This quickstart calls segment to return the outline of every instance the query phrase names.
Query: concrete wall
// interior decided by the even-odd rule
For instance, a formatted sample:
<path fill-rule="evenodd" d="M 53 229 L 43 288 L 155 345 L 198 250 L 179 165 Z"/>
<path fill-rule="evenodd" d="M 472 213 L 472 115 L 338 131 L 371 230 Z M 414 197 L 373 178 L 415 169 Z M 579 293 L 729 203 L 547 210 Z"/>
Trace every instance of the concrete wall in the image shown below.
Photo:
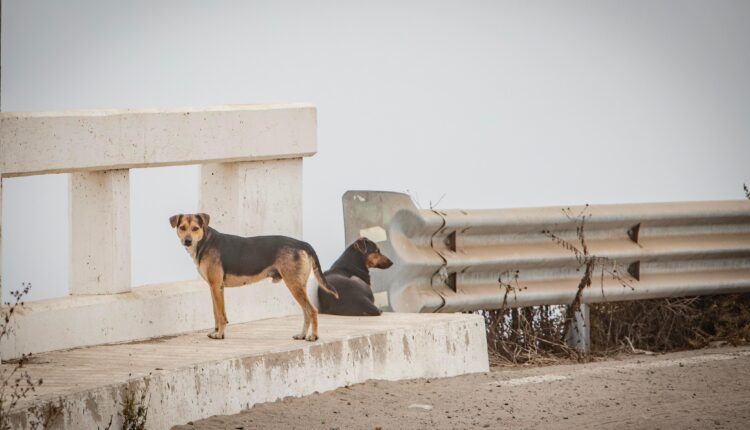
<path fill-rule="evenodd" d="M 146 286 L 123 294 L 75 295 L 63 298 L 30 302 L 18 311 L 13 320 L 14 332 L 0 343 L 0 359 L 4 360 L 16 358 L 25 353 L 36 353 L 102 344 L 122 342 L 214 328 L 210 291 L 203 280 L 194 281 Z M 230 323 L 237 323 L 297 314 L 302 312 L 283 284 L 273 284 L 268 280 L 248 287 L 228 289 L 225 294 L 227 317 Z"/>

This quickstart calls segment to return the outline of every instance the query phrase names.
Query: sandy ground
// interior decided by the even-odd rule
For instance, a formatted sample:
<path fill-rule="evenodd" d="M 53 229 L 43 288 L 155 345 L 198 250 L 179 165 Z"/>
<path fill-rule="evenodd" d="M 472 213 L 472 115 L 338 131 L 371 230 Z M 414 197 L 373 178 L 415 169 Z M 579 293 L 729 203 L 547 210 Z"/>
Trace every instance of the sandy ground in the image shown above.
<path fill-rule="evenodd" d="M 623 359 L 584 364 L 563 365 L 533 368 L 496 368 L 487 373 L 441 379 L 392 382 L 374 381 L 300 398 L 288 398 L 272 403 L 260 404 L 234 416 L 217 416 L 172 428 L 177 429 L 251 429 L 262 428 L 317 429 L 389 429 L 412 428 L 439 429 L 487 428 L 624 429 L 750 429 L 750 347 L 702 350 L 654 356 L 631 356 Z"/>

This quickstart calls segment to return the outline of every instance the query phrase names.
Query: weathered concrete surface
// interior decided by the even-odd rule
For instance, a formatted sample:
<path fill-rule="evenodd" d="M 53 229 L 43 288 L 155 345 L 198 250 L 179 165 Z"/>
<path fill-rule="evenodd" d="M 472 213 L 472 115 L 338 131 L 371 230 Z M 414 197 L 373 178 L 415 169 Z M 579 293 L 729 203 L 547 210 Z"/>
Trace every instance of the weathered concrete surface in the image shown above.
<path fill-rule="evenodd" d="M 650 356 L 639 355 L 593 363 L 530 368 L 524 367 L 494 368 L 489 372 L 435 380 L 371 381 L 321 394 L 257 405 L 239 414 L 214 417 L 177 427 L 172 430 L 276 429 L 295 430 L 366 429 L 568 429 L 573 430 L 628 429 L 669 429 L 690 430 L 750 428 L 750 347 L 731 348 L 726 347 Z"/>
<path fill-rule="evenodd" d="M 33 378 L 44 378 L 44 384 L 15 410 L 14 423 L 19 428 L 28 428 L 27 409 L 33 405 L 62 401 L 65 413 L 59 427 L 67 429 L 104 427 L 112 416 L 115 428 L 119 428 L 117 413 L 125 388 L 148 387 L 148 429 L 166 429 L 173 425 L 214 415 L 236 413 L 257 403 L 267 402 L 289 396 L 300 396 L 375 379 L 389 380 L 444 377 L 488 370 L 484 323 L 481 316 L 465 314 L 386 314 L 379 317 L 346 317 L 320 316 L 321 340 L 313 343 L 291 340 L 303 320 L 300 316 L 266 320 L 229 326 L 226 339 L 222 341 L 211 340 L 202 332 L 144 342 L 94 347 L 39 355 L 26 367 Z"/>
<path fill-rule="evenodd" d="M 271 105 L 243 105 L 158 109 L 135 109 L 47 112 L 0 112 L 0 175 L 5 177 L 36 174 L 193 164 L 291 158 L 310 156 L 316 152 L 316 109 L 313 105 L 299 103 Z"/>
<path fill-rule="evenodd" d="M 78 295 L 26 303 L 13 317 L 14 330 L 7 339 L 0 340 L 0 358 L 4 360 L 18 358 L 23 353 L 38 353 L 78 347 L 151 338 L 212 328 L 214 323 L 209 289 L 203 280 L 161 284 L 136 288 L 127 293 L 102 295 Z M 226 289 L 225 294 L 228 320 L 232 323 L 238 323 L 299 314 L 301 310 L 283 283 L 275 284 L 267 280 L 260 283 L 238 288 Z"/>
<path fill-rule="evenodd" d="M 211 226 L 221 231 L 246 236 L 282 234 L 300 238 L 302 234 L 302 180 L 303 162 L 301 157 L 292 159 L 229 163 L 215 163 L 203 165 L 201 171 L 200 203 L 202 211 L 211 214 Z"/>
<path fill-rule="evenodd" d="M 71 242 L 70 263 L 70 294 L 108 294 L 126 292 L 131 289 L 130 202 L 130 191 L 129 170 L 122 170 L 74 173 L 69 177 L 70 233 Z"/>

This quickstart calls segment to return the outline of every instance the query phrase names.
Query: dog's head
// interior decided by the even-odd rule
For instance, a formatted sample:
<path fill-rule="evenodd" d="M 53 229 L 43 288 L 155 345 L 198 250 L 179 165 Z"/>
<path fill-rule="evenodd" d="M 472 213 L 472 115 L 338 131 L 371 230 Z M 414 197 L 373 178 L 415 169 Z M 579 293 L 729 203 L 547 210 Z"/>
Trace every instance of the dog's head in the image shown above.
<path fill-rule="evenodd" d="M 169 218 L 171 227 L 175 229 L 182 245 L 186 247 L 190 247 L 202 240 L 206 234 L 210 218 L 206 213 L 198 213 L 196 214 L 181 214 L 175 215 Z"/>
<path fill-rule="evenodd" d="M 372 241 L 364 237 L 361 237 L 355 241 L 351 246 L 364 255 L 366 259 L 366 264 L 367 268 L 375 268 L 386 269 L 392 266 L 393 262 L 386 256 L 382 254 L 378 246 Z"/>

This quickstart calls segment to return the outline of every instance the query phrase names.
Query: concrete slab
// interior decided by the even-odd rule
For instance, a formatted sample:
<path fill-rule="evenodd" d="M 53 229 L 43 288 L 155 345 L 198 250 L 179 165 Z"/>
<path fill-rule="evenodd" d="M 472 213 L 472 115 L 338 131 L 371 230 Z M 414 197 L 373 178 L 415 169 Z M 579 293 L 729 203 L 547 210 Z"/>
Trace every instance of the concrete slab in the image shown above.
<path fill-rule="evenodd" d="M 313 343 L 291 340 L 302 323 L 301 315 L 229 325 L 227 339 L 220 341 L 211 340 L 202 332 L 127 344 L 105 345 L 36 355 L 26 368 L 33 379 L 42 378 L 44 383 L 31 397 L 21 402 L 12 413 L 14 428 L 30 428 L 30 407 L 62 402 L 64 413 L 58 424 L 65 429 L 104 428 L 113 416 L 114 428 L 119 428 L 118 412 L 126 389 L 148 389 L 148 429 L 166 429 L 175 424 L 219 414 L 236 413 L 257 403 L 269 402 L 288 396 L 300 396 L 375 379 L 394 380 L 427 377 L 433 378 L 488 371 L 488 363 L 484 323 L 481 316 L 466 314 L 399 314 L 387 313 L 378 318 L 322 316 L 320 320 L 321 340 Z M 0 367 L 5 371 L 13 364 L 4 363 Z"/>

